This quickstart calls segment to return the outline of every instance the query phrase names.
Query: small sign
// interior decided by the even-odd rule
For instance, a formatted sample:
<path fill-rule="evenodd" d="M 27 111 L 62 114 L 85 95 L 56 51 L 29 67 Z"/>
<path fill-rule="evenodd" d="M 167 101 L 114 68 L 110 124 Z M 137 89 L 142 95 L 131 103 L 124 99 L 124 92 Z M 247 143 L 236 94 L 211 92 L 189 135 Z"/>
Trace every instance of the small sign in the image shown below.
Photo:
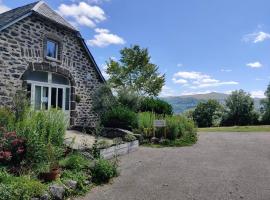
<path fill-rule="evenodd" d="M 166 127 L 166 121 L 164 120 L 154 120 L 154 127 Z"/>

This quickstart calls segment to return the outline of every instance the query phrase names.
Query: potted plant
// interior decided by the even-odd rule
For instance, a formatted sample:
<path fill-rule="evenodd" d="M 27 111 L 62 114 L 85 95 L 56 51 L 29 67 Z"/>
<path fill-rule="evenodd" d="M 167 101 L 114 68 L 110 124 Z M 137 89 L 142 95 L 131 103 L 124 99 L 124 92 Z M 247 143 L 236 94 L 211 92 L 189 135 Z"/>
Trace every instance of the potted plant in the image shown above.
<path fill-rule="evenodd" d="M 44 172 L 40 173 L 39 178 L 47 182 L 53 181 L 60 177 L 61 170 L 59 166 L 59 164 L 57 160 L 57 152 L 55 148 L 54 149 L 52 145 L 50 142 L 47 146 L 48 153 L 47 151 L 48 159 L 48 165 L 46 166 L 46 170 L 43 170 L 48 172 Z"/>

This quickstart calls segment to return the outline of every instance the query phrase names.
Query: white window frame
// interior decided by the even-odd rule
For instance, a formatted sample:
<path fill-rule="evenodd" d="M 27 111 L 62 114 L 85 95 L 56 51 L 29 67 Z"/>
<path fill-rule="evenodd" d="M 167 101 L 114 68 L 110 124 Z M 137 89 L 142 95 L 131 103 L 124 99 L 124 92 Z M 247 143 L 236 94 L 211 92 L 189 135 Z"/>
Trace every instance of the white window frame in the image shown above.
<path fill-rule="evenodd" d="M 48 87 L 48 109 L 52 108 L 51 107 L 51 96 L 52 88 L 56 88 L 57 89 L 56 100 L 57 98 L 56 107 L 58 104 L 58 90 L 60 87 L 63 91 L 62 104 L 62 110 L 66 112 L 69 112 L 71 107 L 71 93 L 70 94 L 68 98 L 69 98 L 69 110 L 66 110 L 66 90 L 68 87 L 71 92 L 71 89 L 70 85 L 56 84 L 52 83 L 52 73 L 50 72 L 48 72 L 48 82 L 40 82 L 38 81 L 26 80 L 28 84 L 31 84 L 31 105 L 35 110 L 35 88 L 36 86 L 40 86 L 41 88 L 41 108 L 39 109 L 43 109 L 42 106 L 43 87 Z"/>

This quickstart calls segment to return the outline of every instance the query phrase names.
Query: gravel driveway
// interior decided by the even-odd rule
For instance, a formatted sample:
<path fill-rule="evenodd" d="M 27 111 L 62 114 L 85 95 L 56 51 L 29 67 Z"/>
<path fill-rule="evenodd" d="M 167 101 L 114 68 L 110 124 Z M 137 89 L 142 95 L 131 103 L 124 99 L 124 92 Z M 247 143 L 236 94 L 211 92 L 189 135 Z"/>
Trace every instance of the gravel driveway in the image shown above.
<path fill-rule="evenodd" d="M 121 157 L 120 169 L 121 175 L 113 180 L 112 184 L 94 188 L 87 196 L 81 199 L 88 200 L 196 200 L 233 200 L 237 199 L 252 200 L 270 200 L 270 133 L 200 133 L 198 143 L 192 147 L 172 148 L 163 148 L 159 149 L 142 147 L 137 151 L 127 156 Z"/>

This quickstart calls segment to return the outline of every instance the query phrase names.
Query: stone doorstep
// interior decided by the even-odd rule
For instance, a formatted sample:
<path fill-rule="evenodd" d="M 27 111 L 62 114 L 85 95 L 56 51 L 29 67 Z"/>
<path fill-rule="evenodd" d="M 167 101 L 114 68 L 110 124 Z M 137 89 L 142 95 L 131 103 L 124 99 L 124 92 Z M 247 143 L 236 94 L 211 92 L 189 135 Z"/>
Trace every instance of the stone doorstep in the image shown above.
<path fill-rule="evenodd" d="M 114 157 L 115 156 L 125 155 L 135 151 L 138 149 L 139 145 L 139 144 L 138 140 L 131 142 L 114 146 L 104 149 L 100 150 L 100 155 L 105 159 L 110 159 Z"/>

